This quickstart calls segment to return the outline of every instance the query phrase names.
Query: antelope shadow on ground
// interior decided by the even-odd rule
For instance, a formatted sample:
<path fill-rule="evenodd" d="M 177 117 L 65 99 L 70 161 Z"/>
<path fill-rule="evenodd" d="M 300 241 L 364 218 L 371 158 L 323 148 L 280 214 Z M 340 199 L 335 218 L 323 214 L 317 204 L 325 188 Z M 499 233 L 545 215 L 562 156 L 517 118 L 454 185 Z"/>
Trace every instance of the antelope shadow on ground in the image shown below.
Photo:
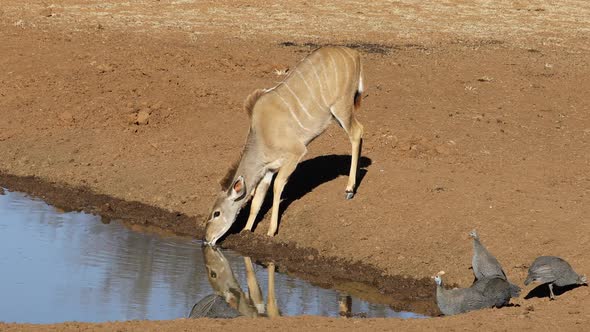
<path fill-rule="evenodd" d="M 524 297 L 525 299 L 538 298 L 545 298 L 550 296 L 549 288 L 547 284 L 541 284 L 533 289 Z M 574 289 L 586 285 L 571 285 L 560 287 L 553 285 L 553 291 L 555 296 L 559 296 L 569 291 Z"/>
<path fill-rule="evenodd" d="M 350 169 L 351 155 L 324 155 L 309 159 L 301 162 L 291 176 L 282 194 L 282 200 L 280 208 L 279 231 L 283 212 L 289 207 L 291 203 L 301 198 L 314 189 L 324 183 L 334 180 L 340 176 L 344 176 L 348 177 Z M 259 212 L 253 229 L 255 230 L 259 223 L 266 215 L 272 207 L 272 196 L 274 180 L 273 180 L 266 195 L 265 200 Z M 248 206 L 241 210 L 230 230 L 226 235 L 237 233 L 243 229 L 247 221 L 250 209 L 250 203 Z M 372 164 L 372 159 L 362 156 L 359 159 L 359 167 L 357 175 L 357 190 L 360 186 L 363 179 L 367 172 L 366 168 Z M 342 200 L 345 200 L 345 182 L 340 190 L 332 194 L 341 196 Z"/>

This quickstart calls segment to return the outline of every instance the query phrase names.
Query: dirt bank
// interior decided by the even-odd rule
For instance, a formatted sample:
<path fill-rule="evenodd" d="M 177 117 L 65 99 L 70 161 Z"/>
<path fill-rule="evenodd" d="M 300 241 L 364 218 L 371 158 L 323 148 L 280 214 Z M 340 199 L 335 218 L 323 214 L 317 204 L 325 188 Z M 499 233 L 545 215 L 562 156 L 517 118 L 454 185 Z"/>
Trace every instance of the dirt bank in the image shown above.
<path fill-rule="evenodd" d="M 477 228 L 485 244 L 496 254 L 512 281 L 523 282 L 528 264 L 539 254 L 563 255 L 581 272 L 589 273 L 590 216 L 590 140 L 588 31 L 589 5 L 582 1 L 568 1 L 555 8 L 546 1 L 494 5 L 450 1 L 432 6 L 404 0 L 393 5 L 378 1 L 361 8 L 353 2 L 323 2 L 319 5 L 243 3 L 217 4 L 202 2 L 145 1 L 145 6 L 133 6 L 121 1 L 70 0 L 55 6 L 46 2 L 5 0 L 0 7 L 0 169 L 5 175 L 35 176 L 43 182 L 112 197 L 153 224 L 179 232 L 199 234 L 199 227 L 190 223 L 203 219 L 218 188 L 217 181 L 239 152 L 247 131 L 247 115 L 240 110 L 243 100 L 254 88 L 271 87 L 282 78 L 274 72 L 292 65 L 317 44 L 347 44 L 361 49 L 369 88 L 358 119 L 365 125 L 362 179 L 356 198 L 350 202 L 343 199 L 350 148 L 345 134 L 335 125 L 309 146 L 309 156 L 299 166 L 285 191 L 279 236 L 271 240 L 260 240 L 268 225 L 268 203 L 254 235 L 228 237 L 226 245 L 260 252 L 286 243 L 311 252 L 318 262 L 346 262 L 356 274 L 370 265 L 369 274 L 380 280 L 423 279 L 444 268 L 449 283 L 467 285 L 471 280 L 469 230 Z M 539 298 L 515 301 L 521 306 L 423 322 L 333 320 L 307 317 L 266 322 L 187 322 L 151 323 L 153 329 L 205 324 L 213 328 L 220 324 L 296 328 L 389 327 L 426 328 L 435 326 L 505 328 L 560 326 L 578 330 L 576 323 L 589 321 L 588 286 L 566 293 L 554 304 Z M 180 223 L 163 216 L 159 209 L 177 212 Z M 92 203 L 88 208 L 108 214 L 111 207 Z M 74 194 L 63 204 L 80 209 Z M 140 328 L 142 323 L 128 323 L 127 328 Z"/>

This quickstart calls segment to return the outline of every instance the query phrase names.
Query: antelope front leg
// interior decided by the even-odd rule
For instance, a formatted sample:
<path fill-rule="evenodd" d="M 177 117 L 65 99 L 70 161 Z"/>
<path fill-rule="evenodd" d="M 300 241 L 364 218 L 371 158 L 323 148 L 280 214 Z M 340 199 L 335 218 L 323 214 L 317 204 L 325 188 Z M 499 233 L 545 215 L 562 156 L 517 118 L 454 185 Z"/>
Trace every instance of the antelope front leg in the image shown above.
<path fill-rule="evenodd" d="M 270 236 L 274 236 L 276 233 L 278 227 L 279 209 L 281 199 L 281 195 L 284 188 L 290 175 L 292 174 L 300 160 L 305 153 L 306 150 L 304 146 L 301 154 L 297 155 L 293 155 L 283 163 L 279 170 L 275 179 L 274 185 L 273 202 L 272 210 L 271 221 L 267 235 Z"/>
<path fill-rule="evenodd" d="M 268 317 L 271 318 L 280 317 L 280 312 L 277 303 L 275 292 L 275 267 L 274 263 L 270 262 L 268 266 L 268 284 L 267 305 Z"/>
<path fill-rule="evenodd" d="M 246 225 L 244 230 L 251 231 L 255 221 L 265 197 L 274 174 L 271 172 L 267 172 L 256 188 L 255 194 L 252 200 L 249 217 Z"/>
<path fill-rule="evenodd" d="M 349 134 L 350 142 L 351 140 L 352 150 L 351 157 L 352 157 L 350 170 L 348 183 L 346 189 L 346 199 L 351 199 L 354 197 L 356 186 L 356 178 L 358 171 L 358 161 L 361 153 L 362 145 L 363 126 L 354 118 L 351 119 Z"/>
<path fill-rule="evenodd" d="M 247 282 L 249 295 L 252 302 L 256 308 L 259 314 L 263 314 L 265 310 L 263 300 L 262 294 L 250 257 L 244 257 L 244 263 L 246 271 Z"/>

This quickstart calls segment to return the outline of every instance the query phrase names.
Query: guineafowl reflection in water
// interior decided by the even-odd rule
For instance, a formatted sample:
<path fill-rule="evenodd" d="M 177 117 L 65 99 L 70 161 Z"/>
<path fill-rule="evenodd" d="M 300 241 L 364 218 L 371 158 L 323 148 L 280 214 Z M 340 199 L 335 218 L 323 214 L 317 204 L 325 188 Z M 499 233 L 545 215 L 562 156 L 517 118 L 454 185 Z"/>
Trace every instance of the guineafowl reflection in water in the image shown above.
<path fill-rule="evenodd" d="M 263 296 L 256 277 L 251 259 L 248 257 L 244 257 L 244 263 L 246 270 L 246 274 L 248 289 L 248 293 L 244 292 L 237 281 L 228 261 L 220 250 L 214 247 L 208 246 L 203 246 L 203 256 L 206 267 L 208 279 L 215 293 L 207 296 L 194 305 L 189 315 L 190 318 L 208 317 L 209 318 L 234 318 L 239 316 L 252 317 L 269 317 L 271 318 L 280 316 L 275 295 L 275 285 L 274 280 L 275 268 L 274 263 L 268 263 L 268 287 L 267 302 L 265 306 Z"/>

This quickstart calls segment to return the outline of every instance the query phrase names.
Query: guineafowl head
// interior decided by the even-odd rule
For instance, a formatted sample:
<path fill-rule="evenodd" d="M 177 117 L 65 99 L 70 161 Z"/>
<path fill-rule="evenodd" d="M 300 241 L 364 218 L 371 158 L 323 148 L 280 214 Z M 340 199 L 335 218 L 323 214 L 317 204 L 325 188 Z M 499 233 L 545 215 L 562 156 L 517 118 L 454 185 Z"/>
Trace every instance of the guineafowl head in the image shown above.
<path fill-rule="evenodd" d="M 577 283 L 581 285 L 583 284 L 587 284 L 587 279 L 586 275 L 581 275 L 578 277 L 578 281 Z"/>
<path fill-rule="evenodd" d="M 469 236 L 474 239 L 479 239 L 478 235 L 475 229 L 473 230 L 469 233 Z"/>
<path fill-rule="evenodd" d="M 437 285 L 439 286 L 443 286 L 441 285 L 443 284 L 442 277 L 440 277 L 446 273 L 443 271 L 441 271 L 436 274 L 437 275 L 432 276 L 432 277 Z"/>

